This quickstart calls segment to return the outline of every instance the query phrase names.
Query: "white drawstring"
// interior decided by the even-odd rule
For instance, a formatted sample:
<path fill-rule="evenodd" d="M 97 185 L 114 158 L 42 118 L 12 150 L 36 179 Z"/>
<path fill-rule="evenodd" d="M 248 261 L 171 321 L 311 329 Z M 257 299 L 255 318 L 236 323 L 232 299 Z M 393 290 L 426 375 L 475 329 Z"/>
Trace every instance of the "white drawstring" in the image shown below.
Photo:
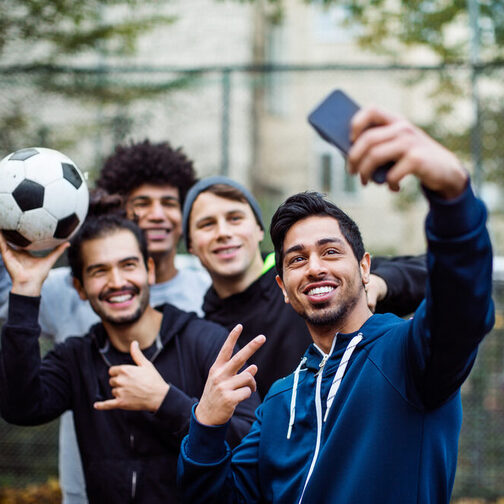
<path fill-rule="evenodd" d="M 299 374 L 302 366 L 303 366 L 307 359 L 306 357 L 303 357 L 300 363 L 296 369 L 294 373 L 293 392 L 292 390 L 290 409 L 290 416 L 288 428 L 287 439 L 290 439 L 293 425 L 294 425 L 296 404 L 297 389 L 299 378 Z"/>
<path fill-rule="evenodd" d="M 328 395 L 326 403 L 326 411 L 324 417 L 324 422 L 326 421 L 335 396 L 338 390 L 340 385 L 348 363 L 350 359 L 353 352 L 358 344 L 363 338 L 362 333 L 360 333 L 351 340 L 346 349 L 340 361 L 339 365 L 332 382 Z"/>

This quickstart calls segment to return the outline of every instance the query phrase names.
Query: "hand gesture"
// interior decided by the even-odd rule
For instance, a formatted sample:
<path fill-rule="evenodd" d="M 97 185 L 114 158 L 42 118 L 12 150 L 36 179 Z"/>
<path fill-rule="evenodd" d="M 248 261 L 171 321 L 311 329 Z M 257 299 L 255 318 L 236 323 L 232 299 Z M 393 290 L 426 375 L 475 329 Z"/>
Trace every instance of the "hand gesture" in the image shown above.
<path fill-rule="evenodd" d="M 0 231 L 0 252 L 5 266 L 12 280 L 12 293 L 30 296 L 39 296 L 41 291 L 42 285 L 50 270 L 64 251 L 70 244 L 67 242 L 61 244 L 47 255 L 43 257 L 36 257 L 31 255 L 28 251 L 20 249 L 15 249 L 8 244 Z"/>
<path fill-rule="evenodd" d="M 107 410 L 118 409 L 156 412 L 159 408 L 169 390 L 170 386 L 164 380 L 151 362 L 145 357 L 140 349 L 137 341 L 132 341 L 130 348 L 130 353 L 136 365 L 126 365 L 112 366 L 109 370 L 110 379 L 109 382 L 112 388 L 113 399 L 93 403 L 96 410 Z"/>
<path fill-rule="evenodd" d="M 254 377 L 257 372 L 257 365 L 251 365 L 239 372 L 249 358 L 262 346 L 266 339 L 263 335 L 257 336 L 233 356 L 233 350 L 243 328 L 239 323 L 229 334 L 209 372 L 208 378 L 201 398 L 195 410 L 196 417 L 199 422 L 206 425 L 221 425 L 226 423 L 232 416 L 237 405 L 249 397 L 256 389 L 256 383 Z"/>
<path fill-rule="evenodd" d="M 348 167 L 350 173 L 359 174 L 364 185 L 368 182 L 374 172 L 378 167 L 392 161 L 396 164 L 387 172 L 386 181 L 392 191 L 398 191 L 400 181 L 408 174 L 414 174 L 423 185 L 446 199 L 455 198 L 464 191 L 468 181 L 468 175 L 455 155 L 431 138 L 424 132 L 407 121 L 375 108 L 365 108 L 357 112 L 352 120 L 351 139 L 354 143 L 349 152 Z"/>

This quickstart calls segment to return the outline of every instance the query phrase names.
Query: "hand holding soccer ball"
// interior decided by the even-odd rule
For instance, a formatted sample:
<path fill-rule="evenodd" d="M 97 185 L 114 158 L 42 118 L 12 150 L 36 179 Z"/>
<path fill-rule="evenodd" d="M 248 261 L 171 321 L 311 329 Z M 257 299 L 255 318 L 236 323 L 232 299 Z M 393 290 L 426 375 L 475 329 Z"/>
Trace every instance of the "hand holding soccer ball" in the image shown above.
<path fill-rule="evenodd" d="M 15 246 L 30 250 L 43 250 L 52 249 L 71 238 L 85 219 L 88 210 L 89 196 L 88 190 L 84 177 L 75 164 L 66 156 L 55 150 L 37 147 L 19 150 L 8 155 L 0 161 L 0 228 L 7 241 Z"/>

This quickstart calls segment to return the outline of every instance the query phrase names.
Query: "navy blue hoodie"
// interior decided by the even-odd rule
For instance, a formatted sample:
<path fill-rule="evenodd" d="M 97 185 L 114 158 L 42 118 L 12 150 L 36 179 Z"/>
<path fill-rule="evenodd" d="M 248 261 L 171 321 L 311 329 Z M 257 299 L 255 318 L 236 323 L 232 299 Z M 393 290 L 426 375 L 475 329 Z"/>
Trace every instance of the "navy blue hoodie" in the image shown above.
<path fill-rule="evenodd" d="M 176 465 L 181 440 L 188 430 L 191 409 L 202 393 L 208 373 L 227 335 L 227 331 L 219 325 L 199 319 L 192 313 L 187 313 L 169 305 L 163 306 L 163 318 L 159 336 L 151 346 L 143 351 L 171 387 L 157 413 L 124 410 L 100 411 L 93 409 L 94 401 L 112 398 L 108 370 L 110 365 L 133 364 L 130 354 L 118 351 L 110 344 L 103 326 L 97 323 L 85 337 L 73 337 L 58 345 L 41 360 L 38 339 L 41 330 L 37 322 L 40 298 L 10 294 L 8 321 L 2 329 L 2 345 L 0 355 L 0 412 L 6 421 L 22 425 L 37 425 L 55 419 L 65 410 L 73 410 L 77 436 L 83 464 L 88 497 L 91 503 L 125 503 L 166 504 L 178 502 L 175 483 Z M 235 446 L 248 431 L 254 418 L 254 410 L 259 402 L 255 395 L 237 408 L 227 440 Z"/>
<path fill-rule="evenodd" d="M 294 374 L 275 383 L 259 408 L 250 433 L 232 453 L 223 441 L 227 426 L 209 427 L 199 424 L 193 414 L 189 435 L 184 439 L 179 460 L 179 480 L 186 503 L 244 503 L 375 504 L 449 504 L 455 474 L 458 440 L 462 419 L 460 388 L 474 362 L 479 342 L 493 325 L 494 312 L 491 294 L 492 252 L 485 224 L 486 214 L 484 207 L 469 189 L 455 201 L 443 201 L 430 194 L 431 209 L 426 222 L 428 245 L 428 277 L 426 297 L 413 318 L 407 321 L 390 314 L 376 314 L 369 318 L 356 333 L 336 334 L 331 352 L 326 355 L 312 343 Z"/>

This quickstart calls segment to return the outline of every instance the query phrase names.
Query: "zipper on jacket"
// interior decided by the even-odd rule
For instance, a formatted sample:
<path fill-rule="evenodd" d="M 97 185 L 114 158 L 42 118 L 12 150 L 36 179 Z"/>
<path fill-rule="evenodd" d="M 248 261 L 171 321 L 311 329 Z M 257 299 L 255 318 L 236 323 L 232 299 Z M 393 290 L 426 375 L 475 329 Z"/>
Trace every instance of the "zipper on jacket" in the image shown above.
<path fill-rule="evenodd" d="M 328 397 L 329 401 L 326 407 L 326 418 L 322 420 L 322 409 L 321 386 L 323 370 L 328 359 L 332 354 L 334 349 L 338 334 L 334 338 L 331 348 L 328 354 L 323 353 L 319 348 L 319 351 L 324 355 L 319 365 L 319 370 L 316 374 L 317 378 L 315 396 L 315 400 L 317 424 L 317 437 L 315 449 L 313 457 L 298 504 L 301 504 L 308 484 L 316 464 L 320 448 L 322 431 L 322 423 L 326 420 L 328 412 L 331 406 L 340 384 L 351 356 L 356 347 L 363 337 L 362 333 L 359 334 L 353 338 L 348 345 L 341 359 L 334 377 Z"/>
<path fill-rule="evenodd" d="M 136 494 L 137 476 L 137 472 L 135 471 L 133 471 L 132 476 L 132 485 L 131 494 L 132 502 L 135 498 Z"/>
<path fill-rule="evenodd" d="M 324 354 L 322 359 L 320 363 L 319 364 L 319 369 L 315 375 L 317 377 L 322 374 L 323 370 L 328 359 L 330 355 L 330 353 L 328 354 Z"/>

